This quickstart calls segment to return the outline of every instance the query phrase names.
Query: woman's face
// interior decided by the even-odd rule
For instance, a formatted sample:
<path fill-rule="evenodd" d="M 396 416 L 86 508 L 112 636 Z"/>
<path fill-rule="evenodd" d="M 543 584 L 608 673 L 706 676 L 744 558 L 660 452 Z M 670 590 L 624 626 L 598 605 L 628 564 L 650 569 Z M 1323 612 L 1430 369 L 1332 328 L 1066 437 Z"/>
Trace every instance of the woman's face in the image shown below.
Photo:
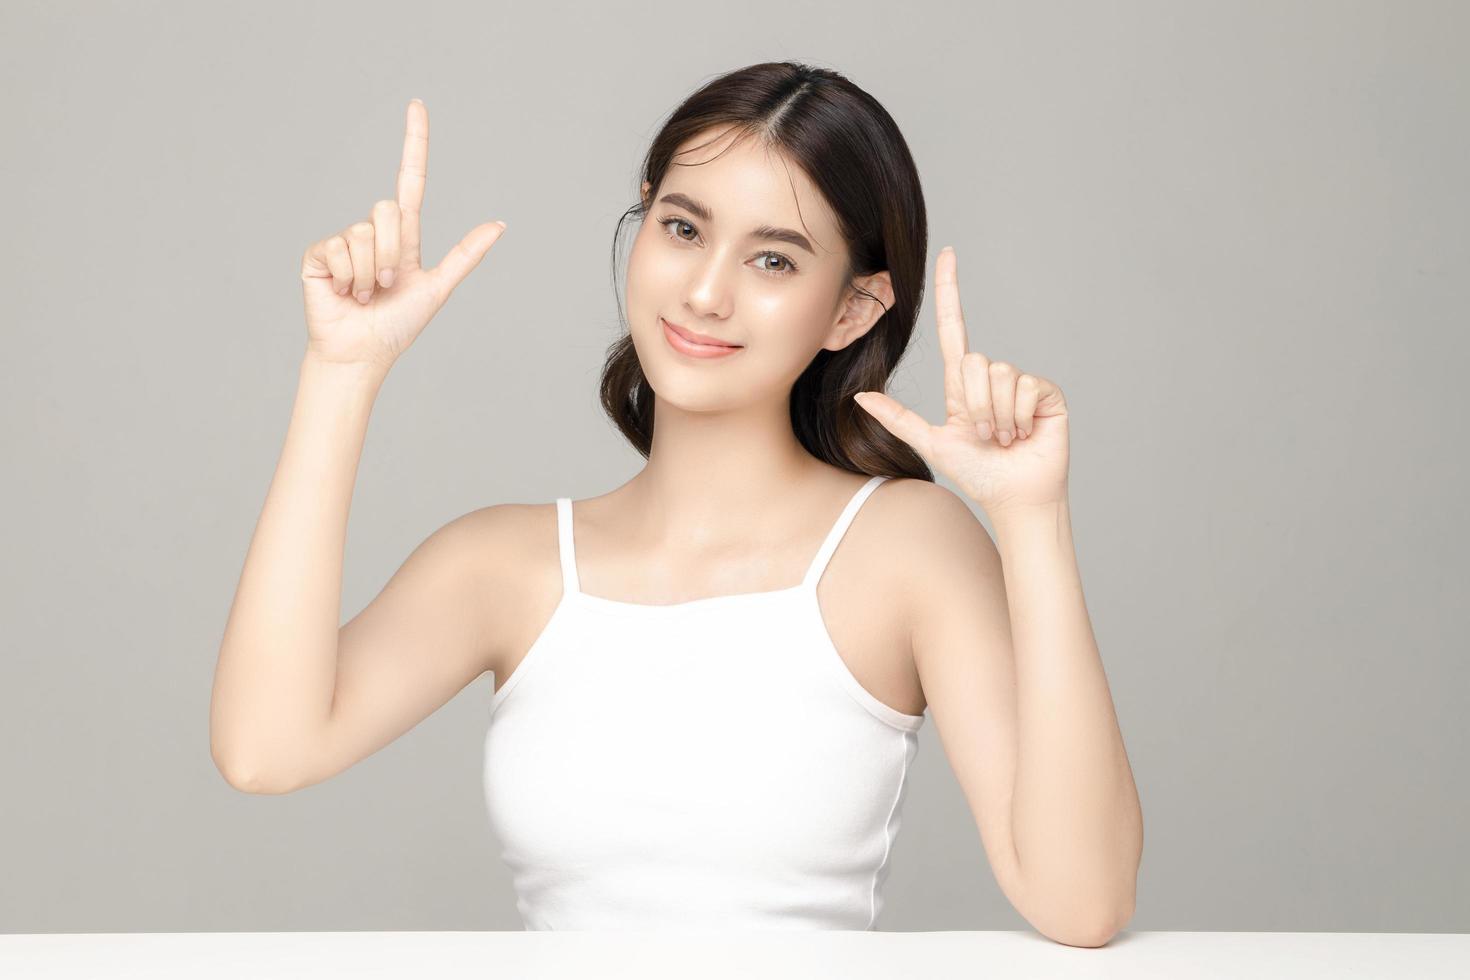
<path fill-rule="evenodd" d="M 844 281 L 849 256 L 828 205 L 803 172 L 752 138 L 732 145 L 733 133 L 701 146 L 720 130 L 712 130 L 686 141 L 668 170 L 634 242 L 629 259 L 626 302 L 632 339 L 645 375 L 660 398 L 690 411 L 721 411 L 784 395 L 821 348 L 841 349 L 867 329 L 876 316 L 845 317 Z M 663 321 L 741 348 L 720 357 L 698 357 L 679 349 L 666 335 Z M 642 192 L 647 199 L 654 189 L 645 183 Z"/>

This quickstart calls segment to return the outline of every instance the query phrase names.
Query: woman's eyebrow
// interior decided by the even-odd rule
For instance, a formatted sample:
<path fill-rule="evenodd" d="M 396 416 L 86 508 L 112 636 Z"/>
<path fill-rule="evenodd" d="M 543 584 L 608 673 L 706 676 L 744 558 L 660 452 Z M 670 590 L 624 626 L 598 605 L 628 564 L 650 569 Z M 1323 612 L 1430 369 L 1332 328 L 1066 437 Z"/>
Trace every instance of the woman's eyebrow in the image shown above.
<path fill-rule="evenodd" d="M 756 228 L 750 233 L 751 237 L 766 240 L 783 241 L 804 249 L 815 256 L 815 251 L 805 236 L 794 230 L 763 225 Z M 706 222 L 713 222 L 714 218 L 712 212 L 707 206 L 687 195 L 679 192 L 671 192 L 660 197 L 659 201 L 687 209 Z"/>

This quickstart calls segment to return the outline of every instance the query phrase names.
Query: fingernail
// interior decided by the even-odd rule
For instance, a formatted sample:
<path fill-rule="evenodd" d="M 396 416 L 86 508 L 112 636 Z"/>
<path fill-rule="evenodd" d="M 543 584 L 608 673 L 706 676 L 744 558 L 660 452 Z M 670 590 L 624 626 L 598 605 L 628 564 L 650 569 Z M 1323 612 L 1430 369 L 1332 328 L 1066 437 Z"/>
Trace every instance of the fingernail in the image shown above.
<path fill-rule="evenodd" d="M 345 284 L 337 290 L 337 295 L 347 295 L 350 289 L 350 284 Z"/>
<path fill-rule="evenodd" d="M 378 279 L 381 285 L 385 288 L 390 287 L 395 277 L 394 270 L 390 269 L 384 269 L 379 272 Z"/>
<path fill-rule="evenodd" d="M 991 424 L 987 421 L 983 421 L 977 425 L 980 438 L 983 440 L 988 440 L 991 436 Z"/>
<path fill-rule="evenodd" d="M 1009 430 L 1001 430 L 998 434 L 998 439 L 1002 446 L 1008 446 L 1012 440 L 1011 434 Z"/>
<path fill-rule="evenodd" d="M 363 290 L 356 294 L 356 298 L 360 303 L 365 304 L 370 300 L 372 294 L 371 290 Z"/>

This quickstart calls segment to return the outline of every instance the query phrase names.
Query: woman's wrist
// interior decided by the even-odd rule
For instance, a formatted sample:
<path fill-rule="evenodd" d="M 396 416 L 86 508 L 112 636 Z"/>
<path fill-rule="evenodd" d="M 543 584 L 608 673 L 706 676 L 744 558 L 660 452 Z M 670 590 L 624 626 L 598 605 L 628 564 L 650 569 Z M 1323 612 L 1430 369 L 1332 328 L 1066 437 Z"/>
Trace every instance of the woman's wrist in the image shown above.
<path fill-rule="evenodd" d="M 300 368 L 303 381 L 309 377 L 314 381 L 319 380 L 326 384 L 338 384 L 375 390 L 380 387 L 388 372 L 388 367 L 369 362 L 333 360 L 309 349 L 303 355 Z"/>

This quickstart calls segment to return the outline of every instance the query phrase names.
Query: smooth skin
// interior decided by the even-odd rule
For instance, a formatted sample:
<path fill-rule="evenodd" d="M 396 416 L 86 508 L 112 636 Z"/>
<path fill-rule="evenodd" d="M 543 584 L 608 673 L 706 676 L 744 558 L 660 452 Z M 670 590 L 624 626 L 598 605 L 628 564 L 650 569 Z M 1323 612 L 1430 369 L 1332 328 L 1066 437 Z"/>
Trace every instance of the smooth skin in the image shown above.
<path fill-rule="evenodd" d="M 429 126 L 423 102 L 409 103 L 396 200 L 375 203 L 370 218 L 311 245 L 304 254 L 301 273 L 308 338 L 285 445 L 249 550 L 219 652 L 209 716 L 212 758 L 231 786 L 253 793 L 284 793 L 340 772 L 403 734 L 487 670 L 481 623 L 463 614 L 503 592 L 485 542 L 496 540 L 509 511 L 502 507 L 483 508 L 449 522 L 420 545 L 370 606 L 339 631 L 343 555 L 350 502 L 372 403 L 389 369 L 500 237 L 505 225 L 496 221 L 473 228 L 433 269 L 422 268 L 420 218 L 427 172 Z"/>
<path fill-rule="evenodd" d="M 968 352 L 951 249 L 936 264 L 936 296 L 945 366 L 946 423 L 936 428 L 880 392 L 858 396 L 865 409 L 987 510 L 997 526 L 998 549 L 963 498 L 929 481 L 892 480 L 860 514 L 873 556 L 852 571 L 901 585 L 913 659 L 948 759 L 970 805 L 996 879 L 1016 909 L 1045 936 L 1070 945 L 1103 945 L 1131 916 L 1142 829 L 1136 796 L 1082 597 L 1066 504 L 1066 411 L 1055 385 Z M 434 271 L 418 267 L 418 220 L 427 166 L 427 111 L 411 103 L 397 201 L 375 205 L 373 217 L 309 248 L 302 265 L 309 338 L 286 444 L 246 561 L 220 653 L 210 714 L 215 762 L 232 786 L 253 793 L 285 793 L 328 779 L 398 738 L 491 668 L 494 650 L 525 616 L 511 559 L 538 546 L 527 506 L 496 504 L 443 525 L 416 549 L 372 603 L 338 630 L 347 513 L 372 403 L 387 371 L 499 237 L 501 224 L 476 227 Z M 662 348 L 655 314 L 675 314 L 690 328 L 738 328 L 748 377 L 766 383 L 806 363 L 817 346 L 839 349 L 871 327 L 877 311 L 840 305 L 843 298 L 777 287 L 768 261 L 751 267 L 744 243 L 706 228 L 702 237 L 667 242 L 634 277 L 634 336 L 669 405 L 685 424 L 660 427 L 655 440 L 685 439 L 678 452 L 663 454 L 669 512 L 679 512 L 676 540 L 721 525 L 700 511 L 729 514 L 731 502 L 678 494 L 691 460 L 701 462 L 701 482 L 725 454 L 700 461 L 698 447 L 791 436 L 788 429 L 729 418 L 751 395 L 742 375 L 696 376 Z M 779 200 L 761 171 L 730 157 L 736 197 L 764 213 Z M 691 229 L 687 223 L 646 227 L 645 248 Z M 815 300 L 815 313 L 791 316 L 787 305 Z M 779 452 L 741 453 L 774 466 Z M 742 512 L 727 526 L 762 525 Z M 781 329 L 792 323 L 810 327 L 810 337 Z M 984 427 L 1022 435 L 992 439 Z"/>
<path fill-rule="evenodd" d="M 881 425 L 908 444 L 987 512 L 996 531 L 996 547 L 969 512 L 916 524 L 916 544 L 931 568 L 914 610 L 913 652 L 921 683 L 947 755 L 978 822 L 991 867 L 1008 900 L 1042 933 L 1067 945 L 1102 946 L 1132 918 L 1143 843 L 1141 807 L 1085 603 L 1072 536 L 1068 501 L 1069 429 L 1067 405 L 1057 384 L 970 349 L 961 307 L 955 251 L 947 246 L 936 259 L 936 323 L 944 373 L 945 421 L 936 426 L 884 393 L 863 391 L 854 397 Z M 1008 618 L 1009 637 L 997 632 Z"/>
<path fill-rule="evenodd" d="M 446 302 L 451 292 L 478 264 L 506 227 L 502 221 L 474 227 L 434 269 L 421 268 L 420 223 L 427 173 L 429 134 L 427 107 L 415 99 L 409 106 L 395 200 L 380 200 L 373 205 L 370 220 L 360 221 L 306 249 L 301 274 L 310 353 L 333 364 L 390 368 Z"/>

